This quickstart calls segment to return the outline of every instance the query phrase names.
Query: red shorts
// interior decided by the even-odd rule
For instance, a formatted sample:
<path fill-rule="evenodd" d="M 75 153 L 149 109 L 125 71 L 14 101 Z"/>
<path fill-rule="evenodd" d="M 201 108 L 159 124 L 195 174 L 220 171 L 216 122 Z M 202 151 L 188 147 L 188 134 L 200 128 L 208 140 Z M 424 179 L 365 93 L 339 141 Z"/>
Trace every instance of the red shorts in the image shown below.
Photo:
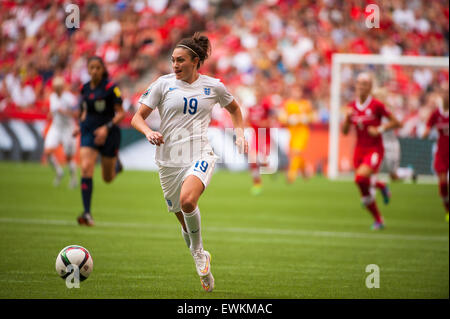
<path fill-rule="evenodd" d="M 374 172 L 378 172 L 382 162 L 384 154 L 384 149 L 374 148 L 370 148 L 366 149 L 356 148 L 355 151 L 353 160 L 354 164 L 354 168 L 356 169 L 363 164 L 369 166 Z"/>
<path fill-rule="evenodd" d="M 437 174 L 447 173 L 449 170 L 449 154 L 448 150 L 442 150 L 438 149 L 435 155 L 434 161 L 434 165 L 433 165 L 435 170 Z"/>
<path fill-rule="evenodd" d="M 263 155 L 264 156 L 268 156 L 270 153 L 270 138 L 271 140 L 270 132 L 270 128 L 253 128 L 255 134 L 252 134 L 251 147 L 252 150 L 257 154 Z"/>

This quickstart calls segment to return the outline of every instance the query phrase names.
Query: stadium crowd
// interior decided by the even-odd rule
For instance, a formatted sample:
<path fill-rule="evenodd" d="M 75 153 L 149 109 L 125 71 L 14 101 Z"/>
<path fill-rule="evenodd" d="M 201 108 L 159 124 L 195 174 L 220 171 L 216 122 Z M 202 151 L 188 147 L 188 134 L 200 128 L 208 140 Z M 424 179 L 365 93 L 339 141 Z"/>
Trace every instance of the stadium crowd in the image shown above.
<path fill-rule="evenodd" d="M 88 0 L 74 1 L 80 8 L 80 28 L 67 28 L 65 22 L 69 13 L 64 10 L 69 1 L 21 1 L 5 0 L 0 5 L 0 111 L 14 110 L 43 113 L 47 111 L 52 78 L 59 74 L 64 77 L 75 94 L 81 84 L 88 80 L 86 62 L 88 57 L 95 54 L 104 58 L 111 76 L 122 90 L 125 110 L 134 112 L 138 98 L 152 79 L 162 74 L 171 72 L 169 58 L 172 46 L 180 39 L 197 31 L 203 31 L 212 41 L 213 55 L 200 71 L 221 78 L 246 108 L 258 104 L 255 91 L 262 91 L 275 109 L 281 107 L 294 90 L 303 90 L 303 96 L 311 101 L 317 123 L 327 123 L 329 116 L 331 62 L 333 53 L 352 53 L 392 55 L 449 56 L 449 10 L 447 1 L 400 0 L 384 1 L 350 0 L 269 0 L 253 1 L 231 0 L 118 0 Z M 438 87 L 448 82 L 448 69 L 412 68 L 393 66 L 386 70 L 374 70 L 392 95 L 390 99 L 402 119 L 419 122 L 428 115 L 429 95 Z M 350 100 L 353 92 L 352 81 L 359 68 L 348 67 L 343 70 L 343 101 Z M 364 10 L 369 3 L 378 4 L 380 9 L 380 27 L 369 29 L 364 22 L 370 13 Z M 213 125 L 229 126 L 228 119 L 218 109 L 214 116 Z M 415 134 L 413 124 L 404 134 Z"/>

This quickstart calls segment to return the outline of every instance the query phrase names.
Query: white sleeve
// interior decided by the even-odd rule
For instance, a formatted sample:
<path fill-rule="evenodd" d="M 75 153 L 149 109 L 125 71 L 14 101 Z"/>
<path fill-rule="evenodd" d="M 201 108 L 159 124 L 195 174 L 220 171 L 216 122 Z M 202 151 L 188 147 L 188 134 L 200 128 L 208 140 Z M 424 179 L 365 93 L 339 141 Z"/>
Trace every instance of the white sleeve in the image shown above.
<path fill-rule="evenodd" d="M 224 107 L 230 104 L 234 99 L 233 95 L 231 95 L 222 82 L 218 82 L 218 83 L 215 89 L 216 90 L 217 102 L 218 103 L 219 103 L 221 107 Z"/>
<path fill-rule="evenodd" d="M 75 95 L 69 92 L 65 92 L 64 95 L 67 108 L 67 109 L 74 110 L 77 106 L 77 101 Z"/>
<path fill-rule="evenodd" d="M 57 111 L 61 106 L 55 94 L 51 94 L 50 97 L 50 112 L 53 113 Z"/>
<path fill-rule="evenodd" d="M 157 80 L 158 81 L 153 82 L 149 87 L 141 96 L 139 100 L 139 103 L 141 103 L 147 106 L 152 109 L 154 109 L 160 105 L 162 96 L 162 85 L 161 81 Z"/>

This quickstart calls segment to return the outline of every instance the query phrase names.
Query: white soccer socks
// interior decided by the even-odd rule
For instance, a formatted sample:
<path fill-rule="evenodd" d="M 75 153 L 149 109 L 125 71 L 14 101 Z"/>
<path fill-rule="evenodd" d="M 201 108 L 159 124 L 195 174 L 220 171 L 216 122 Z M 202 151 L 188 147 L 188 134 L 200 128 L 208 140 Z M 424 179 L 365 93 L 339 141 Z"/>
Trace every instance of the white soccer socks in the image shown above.
<path fill-rule="evenodd" d="M 201 249 L 203 249 L 203 246 L 201 234 L 201 222 L 200 211 L 198 207 L 190 213 L 186 213 L 182 211 L 184 218 L 186 226 L 190 241 L 190 251 Z M 183 236 L 184 238 L 184 233 Z"/>
<path fill-rule="evenodd" d="M 185 241 L 188 248 L 190 248 L 190 244 L 191 244 L 190 240 L 189 233 L 185 232 L 182 226 L 181 228 L 182 236 Z"/>

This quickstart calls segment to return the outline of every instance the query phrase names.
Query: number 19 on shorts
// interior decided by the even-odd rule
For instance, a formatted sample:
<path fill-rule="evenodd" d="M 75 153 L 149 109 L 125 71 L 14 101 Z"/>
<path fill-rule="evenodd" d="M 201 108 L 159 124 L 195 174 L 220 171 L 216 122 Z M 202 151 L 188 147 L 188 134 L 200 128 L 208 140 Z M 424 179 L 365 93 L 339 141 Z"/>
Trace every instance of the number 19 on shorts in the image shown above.
<path fill-rule="evenodd" d="M 204 173 L 205 173 L 208 167 L 208 162 L 204 161 L 197 161 L 195 165 L 194 170 L 203 172 Z"/>

